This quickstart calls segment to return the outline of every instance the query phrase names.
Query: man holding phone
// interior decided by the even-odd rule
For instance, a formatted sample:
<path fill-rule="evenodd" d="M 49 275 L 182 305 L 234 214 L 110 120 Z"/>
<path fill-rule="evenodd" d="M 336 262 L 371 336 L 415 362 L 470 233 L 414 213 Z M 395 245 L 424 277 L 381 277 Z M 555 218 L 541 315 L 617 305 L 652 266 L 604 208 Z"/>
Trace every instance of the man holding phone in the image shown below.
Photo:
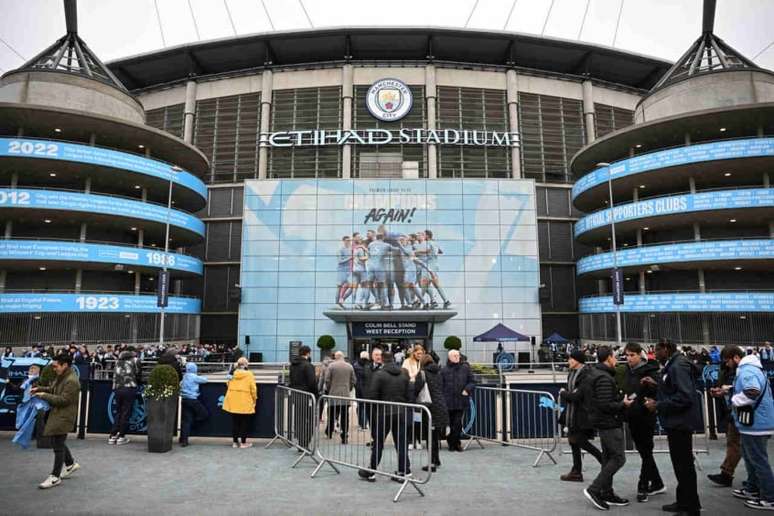
<path fill-rule="evenodd" d="M 665 493 L 666 489 L 659 472 L 653 455 L 654 443 L 654 435 L 656 427 L 656 415 L 645 408 L 644 403 L 645 398 L 655 398 L 657 393 L 655 385 L 659 367 L 657 363 L 648 361 L 640 345 L 630 341 L 625 347 L 625 354 L 627 362 L 622 391 L 634 402 L 626 409 L 625 414 L 631 437 L 642 461 L 637 492 L 637 502 L 646 502 L 649 496 Z M 643 378 L 650 378 L 654 383 L 642 383 Z"/>

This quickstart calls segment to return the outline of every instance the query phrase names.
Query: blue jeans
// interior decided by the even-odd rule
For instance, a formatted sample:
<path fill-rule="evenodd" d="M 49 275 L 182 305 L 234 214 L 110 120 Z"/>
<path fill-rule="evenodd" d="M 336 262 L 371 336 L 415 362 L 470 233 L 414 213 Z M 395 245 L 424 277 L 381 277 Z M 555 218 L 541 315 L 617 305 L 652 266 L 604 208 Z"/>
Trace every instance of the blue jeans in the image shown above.
<path fill-rule="evenodd" d="M 741 442 L 742 452 L 748 476 L 745 486 L 749 490 L 754 492 L 758 491 L 762 500 L 769 502 L 774 502 L 774 479 L 768 457 L 767 447 L 770 436 L 766 435 L 760 436 L 741 433 Z"/>

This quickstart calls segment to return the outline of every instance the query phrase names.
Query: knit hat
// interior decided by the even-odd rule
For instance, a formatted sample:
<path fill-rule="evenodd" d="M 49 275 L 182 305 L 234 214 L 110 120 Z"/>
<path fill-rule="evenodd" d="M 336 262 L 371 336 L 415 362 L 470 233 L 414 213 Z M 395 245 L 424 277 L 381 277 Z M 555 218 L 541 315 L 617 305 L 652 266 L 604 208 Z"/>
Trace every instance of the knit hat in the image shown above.
<path fill-rule="evenodd" d="M 570 355 L 570 357 L 580 363 L 584 364 L 586 360 L 586 356 L 583 352 L 579 350 L 574 350 Z"/>

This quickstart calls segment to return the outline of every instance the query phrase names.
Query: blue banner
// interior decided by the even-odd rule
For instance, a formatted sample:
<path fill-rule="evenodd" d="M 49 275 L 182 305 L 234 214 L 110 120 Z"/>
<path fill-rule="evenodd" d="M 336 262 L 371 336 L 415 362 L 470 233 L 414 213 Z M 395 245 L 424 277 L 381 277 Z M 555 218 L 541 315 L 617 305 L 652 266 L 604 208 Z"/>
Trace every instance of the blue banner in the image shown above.
<path fill-rule="evenodd" d="M 165 253 L 159 250 L 133 247 L 70 242 L 17 240 L 0 240 L 0 260 L 32 260 L 93 262 L 142 266 L 161 268 L 166 265 L 169 269 L 194 273 L 202 275 L 203 265 L 201 261 L 192 257 L 175 253 Z"/>
<path fill-rule="evenodd" d="M 774 207 L 774 188 L 752 188 L 748 189 L 714 191 L 655 198 L 616 206 L 614 210 L 615 223 L 626 221 L 681 213 L 730 209 L 767 208 Z M 574 233 L 576 237 L 583 233 L 592 229 L 611 224 L 610 208 L 593 213 L 578 220 L 575 225 Z"/>
<path fill-rule="evenodd" d="M 716 293 L 698 293 L 630 294 L 626 296 L 625 303 L 619 306 L 622 312 L 769 312 L 774 311 L 774 293 L 750 293 L 746 292 L 732 293 L 714 292 Z M 615 312 L 615 307 L 610 296 L 580 298 L 579 302 L 579 312 L 584 313 L 610 313 Z"/>
<path fill-rule="evenodd" d="M 67 294 L 61 293 L 6 293 L 0 295 L 0 313 L 76 312 L 94 312 L 103 313 L 107 312 L 124 313 L 156 313 L 160 311 L 156 304 L 156 295 L 138 295 L 90 293 Z M 169 305 L 165 308 L 166 313 L 197 314 L 201 311 L 201 300 L 195 298 L 169 297 Z"/>
<path fill-rule="evenodd" d="M 682 243 L 678 244 L 655 245 L 635 248 L 619 249 L 617 253 L 618 267 L 628 267 L 641 265 L 704 261 L 758 259 L 774 259 L 774 239 L 756 239 L 754 240 L 736 240 Z M 593 271 L 609 269 L 614 266 L 613 254 L 609 252 L 587 256 L 578 260 L 575 272 L 579 275 Z"/>
<path fill-rule="evenodd" d="M 658 169 L 700 162 L 768 156 L 774 156 L 774 138 L 755 138 L 752 139 L 733 140 L 687 146 L 681 147 L 645 154 L 614 163 L 607 167 L 599 168 L 585 175 L 578 180 L 573 187 L 573 200 L 582 193 L 594 187 L 607 182 L 610 175 L 614 181 L 618 178 Z"/>
<path fill-rule="evenodd" d="M 40 210 L 60 210 L 97 213 L 139 219 L 149 220 L 163 224 L 167 222 L 168 210 L 165 206 L 110 196 L 62 191 L 29 189 L 12 189 L 2 188 L 0 192 L 0 207 L 29 208 Z M 205 229 L 202 221 L 194 216 L 172 208 L 169 212 L 169 221 L 171 225 L 194 232 L 203 237 Z"/>
<path fill-rule="evenodd" d="M 192 190 L 206 201 L 207 193 L 206 185 L 199 179 L 190 173 L 181 169 L 177 170 L 167 163 L 129 153 L 84 145 L 46 140 L 0 138 L 0 156 L 33 158 L 65 161 L 90 164 L 119 169 L 159 178 L 168 181 L 173 177 L 173 183 Z"/>

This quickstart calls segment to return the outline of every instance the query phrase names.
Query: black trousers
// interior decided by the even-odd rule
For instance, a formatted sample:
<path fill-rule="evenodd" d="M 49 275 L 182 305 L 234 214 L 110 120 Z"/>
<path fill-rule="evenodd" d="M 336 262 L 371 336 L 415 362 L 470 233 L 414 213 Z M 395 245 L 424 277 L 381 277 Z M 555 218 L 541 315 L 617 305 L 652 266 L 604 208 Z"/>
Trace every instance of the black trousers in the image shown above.
<path fill-rule="evenodd" d="M 688 430 L 667 429 L 667 434 L 670 457 L 678 484 L 676 492 L 677 496 L 677 503 L 681 510 L 698 513 L 701 507 L 697 489 L 697 481 L 692 444 L 692 432 Z"/>
<path fill-rule="evenodd" d="M 579 429 L 568 432 L 568 442 L 571 448 L 573 462 L 572 471 L 582 474 L 582 451 L 585 451 L 595 458 L 601 465 L 603 461 L 602 452 L 589 441 L 593 436 L 593 431 L 588 431 Z"/>
<path fill-rule="evenodd" d="M 331 400 L 328 401 L 328 418 L 326 430 L 326 435 L 331 438 L 335 428 L 335 422 L 337 418 L 340 424 L 342 441 L 346 441 L 348 433 L 349 419 L 349 404 L 345 404 L 337 405 L 331 404 Z"/>
<path fill-rule="evenodd" d="M 444 432 L 445 432 L 445 428 L 434 427 L 430 432 L 429 439 L 430 444 L 431 448 L 431 461 L 432 465 L 437 466 L 441 465 L 439 455 L 440 445 L 440 441 Z"/>
<path fill-rule="evenodd" d="M 123 437 L 126 433 L 133 405 L 136 398 L 137 390 L 133 387 L 122 387 L 115 390 L 114 394 L 114 398 L 116 402 L 117 412 L 115 420 L 110 432 L 111 436 Z"/>
<path fill-rule="evenodd" d="M 381 460 L 386 436 L 391 433 L 398 456 L 398 469 L 399 474 L 406 474 L 410 473 L 410 464 L 407 447 L 407 424 L 406 417 L 402 414 L 386 414 L 381 410 L 375 410 L 372 415 L 371 424 L 371 431 L 374 438 L 374 442 L 371 448 L 371 456 L 370 465 L 371 469 L 376 470 Z"/>
<path fill-rule="evenodd" d="M 446 438 L 448 446 L 450 450 L 455 450 L 461 447 L 462 421 L 464 413 L 464 410 L 450 410 L 448 411 L 450 423 L 450 431 Z"/>
<path fill-rule="evenodd" d="M 644 420 L 632 420 L 629 425 L 630 433 L 635 446 L 641 458 L 641 466 L 640 475 L 638 483 L 638 489 L 646 491 L 648 487 L 651 483 L 656 486 L 662 486 L 663 482 L 659 472 L 653 455 L 655 426 Z"/>
<path fill-rule="evenodd" d="M 291 396 L 290 401 L 292 403 L 293 417 L 293 424 L 292 428 L 288 429 L 290 436 L 298 440 L 298 444 L 303 448 L 309 450 L 309 446 L 314 432 L 316 412 L 313 404 L 310 406 L 307 398 Z"/>
<path fill-rule="evenodd" d="M 54 454 L 54 464 L 51 475 L 52 475 L 58 478 L 60 477 L 63 464 L 69 467 L 75 462 L 66 443 L 67 434 L 51 436 L 52 446 Z"/>
<path fill-rule="evenodd" d="M 192 427 L 194 423 L 207 419 L 210 415 L 208 409 L 197 399 L 182 399 L 181 404 L 182 408 L 181 425 L 181 430 L 179 440 L 181 442 L 187 442 Z"/>
<path fill-rule="evenodd" d="M 238 414 L 232 413 L 232 433 L 233 443 L 239 443 L 240 438 L 243 445 L 246 441 L 250 422 L 254 415 L 252 414 Z"/>

